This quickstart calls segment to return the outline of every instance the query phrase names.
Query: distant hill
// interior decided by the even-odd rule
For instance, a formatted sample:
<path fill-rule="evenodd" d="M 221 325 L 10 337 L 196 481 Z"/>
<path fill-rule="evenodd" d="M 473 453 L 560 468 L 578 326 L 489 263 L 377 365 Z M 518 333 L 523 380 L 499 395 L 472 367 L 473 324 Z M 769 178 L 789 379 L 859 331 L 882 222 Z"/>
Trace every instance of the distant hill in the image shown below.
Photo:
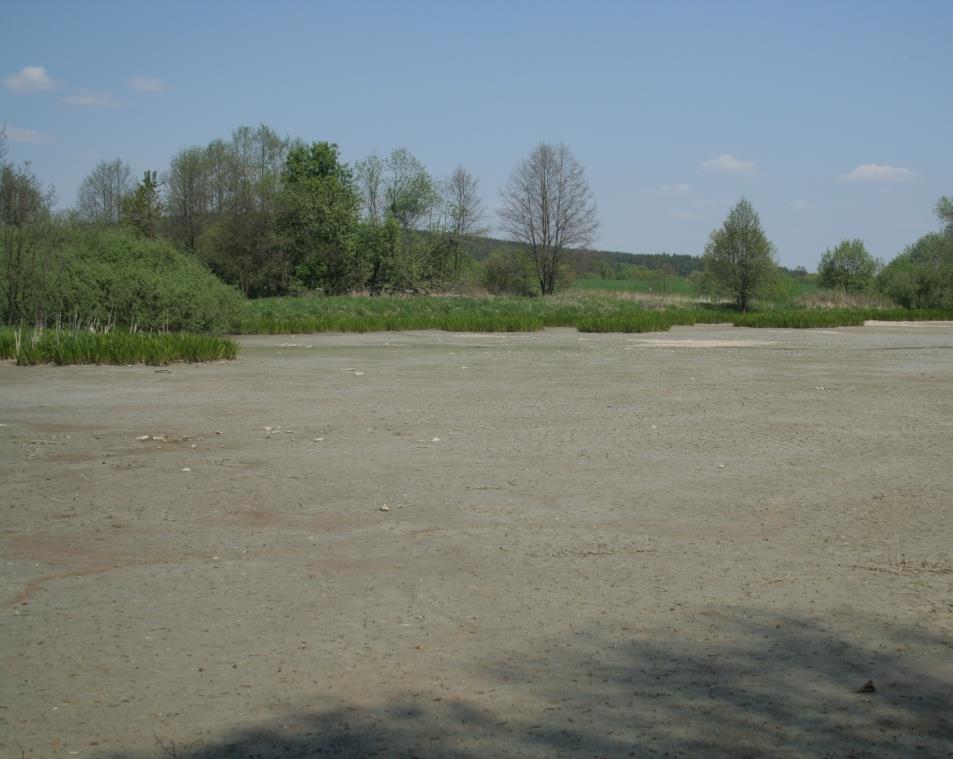
<path fill-rule="evenodd" d="M 589 274 L 603 275 L 603 263 L 615 269 L 625 265 L 637 266 L 655 270 L 666 269 L 671 273 L 686 277 L 692 272 L 703 268 L 701 257 L 683 254 L 660 253 L 656 254 L 638 254 L 625 252 L 581 249 L 572 249 L 566 252 L 566 259 L 578 276 Z M 528 244 L 488 237 L 478 237 L 472 239 L 469 245 L 470 252 L 477 261 L 485 261 L 495 249 L 529 249 Z"/>

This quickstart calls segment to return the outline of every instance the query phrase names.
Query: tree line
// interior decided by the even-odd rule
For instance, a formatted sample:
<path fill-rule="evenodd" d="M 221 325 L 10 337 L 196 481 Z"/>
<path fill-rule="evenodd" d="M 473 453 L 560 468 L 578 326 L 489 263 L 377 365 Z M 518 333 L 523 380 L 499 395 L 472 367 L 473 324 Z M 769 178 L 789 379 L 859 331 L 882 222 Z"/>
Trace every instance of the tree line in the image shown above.
<path fill-rule="evenodd" d="M 165 237 L 206 263 L 217 275 L 249 297 L 284 294 L 304 290 L 319 290 L 335 294 L 365 289 L 374 292 L 405 290 L 424 292 L 449 285 L 461 276 L 465 263 L 465 240 L 481 231 L 482 208 L 476 177 L 460 166 L 445 180 L 436 180 L 407 149 L 397 149 L 385 157 L 372 155 L 351 167 L 341 161 L 338 146 L 328 142 L 307 143 L 283 137 L 265 125 L 236 129 L 229 140 L 215 139 L 207 145 L 186 148 L 176 153 L 165 173 L 148 172 L 135 184 L 128 166 L 120 160 L 102 162 L 83 180 L 73 215 L 81 223 L 129 224 L 148 237 Z"/>
<path fill-rule="evenodd" d="M 473 272 L 472 250 L 484 242 L 486 212 L 475 175 L 460 165 L 446 178 L 436 180 L 411 152 L 401 147 L 384 156 L 373 154 L 351 165 L 342 162 L 337 144 L 284 138 L 267 126 L 237 128 L 230 137 L 179 150 L 164 171 L 146 171 L 138 181 L 122 159 L 101 162 L 84 178 L 66 224 L 54 225 L 53 199 L 27 165 L 17 167 L 5 160 L 3 133 L 0 129 L 0 269 L 6 316 L 29 312 L 24 293 L 43 264 L 43 248 L 69 227 L 125 228 L 146 239 L 163 239 L 201 261 L 217 276 L 249 298 L 317 290 L 328 294 L 406 292 L 425 293 L 452 287 Z M 564 282 L 567 269 L 595 237 L 599 227 L 597 208 L 582 165 L 565 145 L 541 143 L 516 165 L 500 193 L 499 225 L 518 246 L 494 250 L 484 262 L 482 284 L 492 292 L 550 295 Z M 872 259 L 860 240 L 846 240 L 824 254 L 819 265 L 819 284 L 852 292 L 877 288 L 905 306 L 953 305 L 953 200 L 942 198 L 936 207 L 943 229 L 920 239 L 885 267 Z M 670 273 L 689 273 L 703 292 L 730 299 L 744 311 L 780 274 L 774 251 L 749 200 L 742 198 L 710 237 L 700 264 L 691 256 L 670 256 Z"/>
<path fill-rule="evenodd" d="M 306 142 L 281 136 L 267 126 L 237 128 L 230 138 L 179 150 L 165 172 L 146 172 L 137 183 L 128 165 L 120 159 L 101 162 L 83 179 L 71 217 L 76 223 L 131 226 L 146 237 L 164 237 L 205 262 L 212 271 L 250 297 L 319 290 L 333 295 L 361 290 L 377 293 L 398 291 L 427 292 L 453 286 L 472 268 L 471 244 L 485 232 L 485 212 L 476 177 L 462 166 L 438 181 L 410 151 L 399 147 L 386 156 L 373 154 L 349 166 L 341 161 L 338 146 L 328 142 Z M 496 251 L 487 263 L 484 284 L 491 286 L 502 276 L 501 290 L 554 293 L 564 271 L 566 251 L 591 243 L 599 224 L 584 169 L 565 145 L 540 144 L 517 166 L 502 193 L 501 224 L 524 249 Z"/>
<path fill-rule="evenodd" d="M 861 239 L 844 240 L 823 254 L 819 264 L 817 281 L 820 286 L 854 295 L 866 292 L 880 292 L 905 308 L 953 308 L 953 199 L 944 196 L 936 203 L 935 210 L 941 230 L 924 235 L 885 266 L 870 254 Z M 747 311 L 754 299 L 765 292 L 778 278 L 779 268 L 775 259 L 775 249 L 761 226 L 760 218 L 748 200 L 743 197 L 731 210 L 722 226 L 711 233 L 703 258 L 704 275 L 697 280 L 701 289 L 713 294 L 730 297 L 741 311 Z"/>

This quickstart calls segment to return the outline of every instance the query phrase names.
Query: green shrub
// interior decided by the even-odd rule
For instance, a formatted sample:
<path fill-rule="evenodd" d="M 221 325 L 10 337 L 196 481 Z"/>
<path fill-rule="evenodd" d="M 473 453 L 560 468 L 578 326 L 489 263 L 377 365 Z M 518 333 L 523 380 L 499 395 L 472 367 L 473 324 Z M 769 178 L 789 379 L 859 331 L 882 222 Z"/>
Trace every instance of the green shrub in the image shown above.
<path fill-rule="evenodd" d="M 484 285 L 489 293 L 500 295 L 532 296 L 538 294 L 539 289 L 533 264 L 526 252 L 516 248 L 493 250 L 485 264 Z"/>
<path fill-rule="evenodd" d="M 878 289 L 904 307 L 924 309 L 936 308 L 953 309 L 953 235 L 941 233 L 931 233 L 922 237 L 886 266 L 877 278 Z"/>
<path fill-rule="evenodd" d="M 237 327 L 240 319 L 242 298 L 234 289 L 223 284 L 199 261 L 165 241 L 146 239 L 127 229 L 66 227 L 56 238 L 46 256 L 47 265 L 29 284 L 38 296 L 32 299 L 32 313 L 24 317 L 37 324 L 114 325 L 145 330 L 181 331 L 218 333 L 232 331 Z"/>

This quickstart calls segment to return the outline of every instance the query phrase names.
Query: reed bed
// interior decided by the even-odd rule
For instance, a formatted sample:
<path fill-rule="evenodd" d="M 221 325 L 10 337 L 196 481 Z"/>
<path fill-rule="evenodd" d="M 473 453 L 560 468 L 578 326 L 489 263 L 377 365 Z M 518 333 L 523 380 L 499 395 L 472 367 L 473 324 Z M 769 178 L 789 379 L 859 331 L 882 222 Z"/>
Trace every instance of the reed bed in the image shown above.
<path fill-rule="evenodd" d="M 24 330 L 7 329 L 0 331 L 0 358 L 15 360 L 18 365 L 54 364 L 58 365 L 81 364 L 126 365 L 134 364 L 163 365 L 180 362 L 194 363 L 237 358 L 238 344 L 228 337 L 184 333 L 154 332 L 135 332 L 116 330 L 100 332 L 58 329 Z"/>
<path fill-rule="evenodd" d="M 244 334 L 279 334 L 333 332 L 361 332 L 435 329 L 449 331 L 516 332 L 536 331 L 548 327 L 575 327 L 580 319 L 588 316 L 629 315 L 645 311 L 641 304 L 612 298 L 577 297 L 558 297 L 542 299 L 518 298 L 468 298 L 421 296 L 399 297 L 366 297 L 353 296 L 317 298 L 268 298 L 247 302 L 239 331 Z"/>
<path fill-rule="evenodd" d="M 529 332 L 551 327 L 571 327 L 583 332 L 610 332 L 629 333 L 665 331 L 674 326 L 721 323 L 742 327 L 769 328 L 826 328 L 863 325 L 866 320 L 922 320 L 953 319 L 953 311 L 862 308 L 816 309 L 771 309 L 742 313 L 724 306 L 680 303 L 668 306 L 657 302 L 574 294 L 547 298 L 467 298 L 423 296 L 385 297 L 271 298 L 247 302 L 240 330 L 243 334 L 276 334 L 426 330 L 485 332 Z"/>

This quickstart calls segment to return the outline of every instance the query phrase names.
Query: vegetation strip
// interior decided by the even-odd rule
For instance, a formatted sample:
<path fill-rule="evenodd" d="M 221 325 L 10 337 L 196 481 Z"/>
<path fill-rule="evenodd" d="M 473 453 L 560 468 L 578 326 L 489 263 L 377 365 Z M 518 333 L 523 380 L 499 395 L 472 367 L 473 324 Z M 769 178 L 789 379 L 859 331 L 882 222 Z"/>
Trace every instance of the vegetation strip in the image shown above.
<path fill-rule="evenodd" d="M 127 365 L 134 364 L 161 365 L 179 362 L 202 362 L 237 358 L 238 344 L 229 337 L 165 332 L 155 333 L 120 331 L 98 332 L 56 329 L 29 331 L 6 329 L 0 331 L 0 359 L 15 359 L 18 365 L 54 364 L 58 365 L 83 364 Z"/>
<path fill-rule="evenodd" d="M 416 296 L 403 298 L 371 297 L 270 298 L 247 302 L 241 324 L 242 334 L 273 334 L 418 330 L 435 329 L 447 331 L 528 332 L 550 327 L 573 327 L 582 332 L 629 333 L 665 331 L 672 327 L 700 324 L 729 323 L 735 326 L 766 328 L 827 328 L 845 326 L 862 326 L 866 320 L 899 321 L 953 320 L 953 309 L 918 310 L 896 309 L 779 309 L 741 313 L 725 307 L 649 308 L 637 302 L 615 298 L 559 296 L 543 299 L 515 298 L 442 298 Z"/>

